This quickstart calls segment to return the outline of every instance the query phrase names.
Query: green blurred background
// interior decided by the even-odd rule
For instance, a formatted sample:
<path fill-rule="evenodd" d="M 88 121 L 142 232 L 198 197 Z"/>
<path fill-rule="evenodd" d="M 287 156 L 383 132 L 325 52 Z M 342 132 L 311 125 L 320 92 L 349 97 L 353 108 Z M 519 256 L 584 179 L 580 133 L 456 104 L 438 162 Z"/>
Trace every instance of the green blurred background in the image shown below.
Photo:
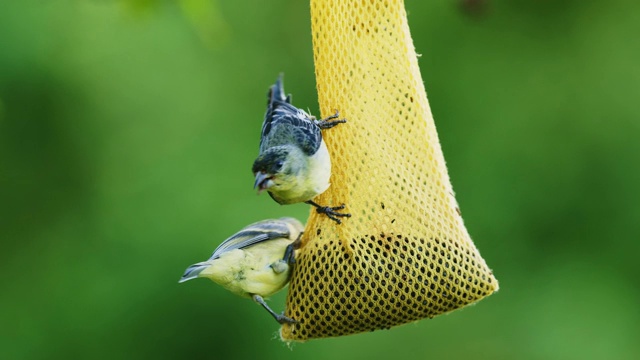
<path fill-rule="evenodd" d="M 267 89 L 279 72 L 286 72 L 286 90 L 294 93 L 295 103 L 317 113 L 308 1 L 295 0 L 248 1 L 194 0 L 170 1 L 17 1 L 0 4 L 0 265 L 0 359 L 109 359 L 256 358 L 303 359 L 345 358 L 556 359 L 640 359 L 640 271 L 637 264 L 640 251 L 640 108 L 640 5 L 637 1 L 469 0 L 407 1 L 409 20 L 425 83 L 454 186 L 470 233 L 500 282 L 501 291 L 469 309 L 389 330 L 294 345 L 292 350 L 277 339 L 277 324 L 258 306 L 204 280 L 176 283 L 187 265 L 205 259 L 222 240 L 251 221 L 287 215 L 305 219 L 309 209 L 303 205 L 281 207 L 267 197 L 254 194 L 250 165 L 255 157 Z M 271 305 L 278 311 L 284 307 L 285 291 L 272 298 Z"/>

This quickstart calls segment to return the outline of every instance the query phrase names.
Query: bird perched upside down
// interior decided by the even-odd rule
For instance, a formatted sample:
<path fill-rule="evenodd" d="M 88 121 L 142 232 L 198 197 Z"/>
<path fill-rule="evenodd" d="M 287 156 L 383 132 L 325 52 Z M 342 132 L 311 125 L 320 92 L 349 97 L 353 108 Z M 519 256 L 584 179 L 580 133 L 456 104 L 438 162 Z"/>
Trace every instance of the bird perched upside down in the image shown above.
<path fill-rule="evenodd" d="M 303 225 L 297 220 L 293 218 L 282 218 L 261 221 L 247 226 L 221 243 L 213 253 L 209 260 L 191 265 L 186 270 L 179 282 L 181 283 L 198 277 L 206 277 L 219 284 L 235 294 L 245 297 L 251 298 L 266 309 L 279 323 L 296 323 L 296 321 L 281 314 L 276 314 L 266 303 L 263 298 L 272 295 L 284 287 L 289 281 L 294 252 L 303 230 Z"/>
<path fill-rule="evenodd" d="M 327 148 L 322 136 L 322 130 L 331 128 L 347 121 L 339 118 L 338 113 L 323 120 L 318 120 L 304 111 L 292 105 L 290 96 L 285 97 L 281 76 L 270 89 L 268 96 L 268 106 L 262 128 L 259 154 L 252 167 L 255 178 L 254 188 L 258 188 L 260 192 L 266 189 L 274 200 L 280 204 L 289 204 L 304 202 L 315 207 L 318 212 L 325 214 L 340 225 L 340 217 L 351 217 L 349 213 L 341 213 L 336 210 L 343 210 L 345 205 L 333 207 L 319 205 L 311 200 L 326 190 L 330 186 L 331 162 Z"/>

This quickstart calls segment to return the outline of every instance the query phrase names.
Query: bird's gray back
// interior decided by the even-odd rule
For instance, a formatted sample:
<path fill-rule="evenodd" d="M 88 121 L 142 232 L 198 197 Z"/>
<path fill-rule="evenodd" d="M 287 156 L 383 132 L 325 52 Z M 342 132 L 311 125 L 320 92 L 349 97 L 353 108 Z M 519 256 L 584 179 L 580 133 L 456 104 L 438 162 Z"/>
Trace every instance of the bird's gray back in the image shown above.
<path fill-rule="evenodd" d="M 322 139 L 321 129 L 315 124 L 313 119 L 305 112 L 288 103 L 277 101 L 271 104 L 274 106 L 273 111 L 268 111 L 263 126 L 260 147 L 261 153 L 272 147 L 291 144 L 299 147 L 306 155 L 314 155 L 320 146 Z"/>

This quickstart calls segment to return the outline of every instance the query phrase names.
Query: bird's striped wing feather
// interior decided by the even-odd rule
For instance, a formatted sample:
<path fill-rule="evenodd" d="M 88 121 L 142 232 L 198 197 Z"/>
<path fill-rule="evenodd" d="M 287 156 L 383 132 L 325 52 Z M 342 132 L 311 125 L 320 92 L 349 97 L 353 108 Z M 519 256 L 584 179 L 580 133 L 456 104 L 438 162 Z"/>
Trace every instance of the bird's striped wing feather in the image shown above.
<path fill-rule="evenodd" d="M 272 223 L 257 223 L 249 226 L 228 238 L 218 246 L 211 256 L 210 260 L 216 259 L 226 252 L 236 249 L 241 249 L 269 240 L 279 238 L 288 238 L 290 234 L 289 228 L 284 224 L 276 223 L 270 222 Z"/>
<path fill-rule="evenodd" d="M 290 144 L 296 144 L 306 155 L 312 155 L 319 149 L 322 139 L 321 129 L 315 124 L 313 119 L 305 112 L 285 102 L 276 102 L 273 104 L 274 108 L 269 110 L 263 124 L 260 146 L 260 151 L 262 152 L 271 147 Z"/>

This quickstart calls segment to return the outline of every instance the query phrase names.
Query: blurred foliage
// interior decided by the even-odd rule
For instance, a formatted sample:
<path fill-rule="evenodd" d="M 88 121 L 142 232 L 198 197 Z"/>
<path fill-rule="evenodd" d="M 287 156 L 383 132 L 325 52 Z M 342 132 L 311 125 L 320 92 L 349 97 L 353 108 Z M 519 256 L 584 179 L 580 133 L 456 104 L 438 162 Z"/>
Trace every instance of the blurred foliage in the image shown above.
<path fill-rule="evenodd" d="M 221 240 L 246 224 L 266 217 L 291 215 L 304 220 L 309 211 L 305 205 L 282 207 L 253 191 L 250 165 L 256 153 L 267 89 L 279 72 L 285 71 L 287 90 L 294 93 L 296 104 L 317 113 L 308 5 L 307 1 L 208 1 L 202 0 L 50 1 L 7 1 L 0 5 L 0 224 L 2 280 L 0 311 L 0 359 L 110 359 L 239 358 L 319 359 L 338 356 L 353 359 L 413 357 L 463 359 L 639 359 L 640 289 L 637 266 L 640 231 L 640 111 L 636 105 L 640 88 L 640 4 L 632 0 L 589 1 L 407 1 L 408 18 L 450 173 L 469 231 L 501 283 L 501 291 L 469 309 L 385 331 L 295 345 L 292 351 L 276 339 L 277 324 L 250 300 L 243 300 L 204 280 L 177 285 L 185 266 L 205 258 Z M 482 11 L 465 12 L 464 3 L 482 3 Z M 272 307 L 282 309 L 285 292 L 272 298 Z"/>

